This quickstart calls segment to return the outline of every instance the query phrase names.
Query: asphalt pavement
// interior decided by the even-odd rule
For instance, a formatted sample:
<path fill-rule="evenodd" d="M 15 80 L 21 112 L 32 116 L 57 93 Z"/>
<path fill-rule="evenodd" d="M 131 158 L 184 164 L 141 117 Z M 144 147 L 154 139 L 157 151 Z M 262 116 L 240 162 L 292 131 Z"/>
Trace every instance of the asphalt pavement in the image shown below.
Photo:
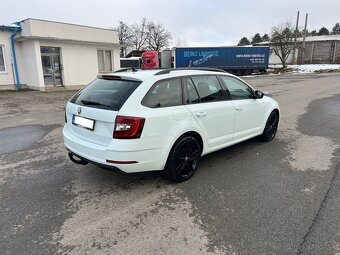
<path fill-rule="evenodd" d="M 264 143 L 256 138 L 208 155 L 202 158 L 199 171 L 187 182 L 176 184 L 163 179 L 159 171 L 136 174 L 126 174 L 104 170 L 93 165 L 79 166 L 69 160 L 63 144 L 61 131 L 64 121 L 64 105 L 74 92 L 70 91 L 36 92 L 0 92 L 0 254 L 336 254 L 340 253 L 340 74 L 297 74 L 293 75 L 269 75 L 244 78 L 254 87 L 272 96 L 281 104 L 281 120 L 277 136 L 271 143 Z"/>

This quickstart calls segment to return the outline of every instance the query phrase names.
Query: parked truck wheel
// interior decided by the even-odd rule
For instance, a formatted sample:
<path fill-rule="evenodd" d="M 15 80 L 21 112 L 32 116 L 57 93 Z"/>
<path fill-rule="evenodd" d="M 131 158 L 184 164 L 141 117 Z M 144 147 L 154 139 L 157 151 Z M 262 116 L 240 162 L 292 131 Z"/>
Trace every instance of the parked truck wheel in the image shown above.
<path fill-rule="evenodd" d="M 253 70 L 251 69 L 246 69 L 245 71 L 245 75 L 251 75 L 253 72 Z"/>
<path fill-rule="evenodd" d="M 244 70 L 240 69 L 236 69 L 238 70 L 235 70 L 235 75 L 238 76 L 242 76 L 244 74 Z"/>

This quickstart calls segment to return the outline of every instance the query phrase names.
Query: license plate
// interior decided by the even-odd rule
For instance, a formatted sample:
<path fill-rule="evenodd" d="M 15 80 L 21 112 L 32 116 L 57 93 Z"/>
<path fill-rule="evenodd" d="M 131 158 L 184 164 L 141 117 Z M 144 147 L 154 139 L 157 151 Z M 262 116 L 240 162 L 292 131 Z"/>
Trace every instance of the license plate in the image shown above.
<path fill-rule="evenodd" d="M 73 119 L 72 123 L 75 125 L 81 126 L 88 129 L 93 130 L 94 130 L 94 125 L 95 121 L 93 120 L 82 117 L 81 116 L 73 115 Z"/>

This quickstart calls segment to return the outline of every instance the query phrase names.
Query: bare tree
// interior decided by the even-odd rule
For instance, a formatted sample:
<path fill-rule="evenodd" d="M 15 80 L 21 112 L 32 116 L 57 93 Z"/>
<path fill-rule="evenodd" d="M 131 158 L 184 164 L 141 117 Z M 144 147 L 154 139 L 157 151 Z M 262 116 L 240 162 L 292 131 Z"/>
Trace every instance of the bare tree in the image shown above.
<path fill-rule="evenodd" d="M 287 66 L 287 60 L 294 47 L 294 35 L 293 30 L 290 23 L 289 24 L 288 22 L 272 28 L 271 39 L 271 46 L 273 49 L 275 54 L 280 58 L 283 68 L 284 70 Z"/>
<path fill-rule="evenodd" d="M 147 26 L 148 30 L 148 40 L 147 38 L 148 47 L 150 50 L 159 51 L 163 48 L 169 45 L 171 38 L 171 33 L 161 24 L 160 23 L 156 25 L 154 22 L 150 21 Z"/>
<path fill-rule="evenodd" d="M 119 42 L 121 45 L 121 51 L 120 56 L 123 57 L 126 55 L 127 51 L 131 46 L 130 40 L 132 36 L 131 30 L 128 24 L 122 21 L 119 21 L 119 25 L 114 29 L 117 30 L 118 34 Z"/>
<path fill-rule="evenodd" d="M 131 26 L 131 36 L 128 40 L 131 45 L 133 50 L 143 50 L 147 47 L 148 33 L 148 26 L 147 28 L 148 23 L 146 18 L 144 18 L 138 23 L 136 23 Z"/>

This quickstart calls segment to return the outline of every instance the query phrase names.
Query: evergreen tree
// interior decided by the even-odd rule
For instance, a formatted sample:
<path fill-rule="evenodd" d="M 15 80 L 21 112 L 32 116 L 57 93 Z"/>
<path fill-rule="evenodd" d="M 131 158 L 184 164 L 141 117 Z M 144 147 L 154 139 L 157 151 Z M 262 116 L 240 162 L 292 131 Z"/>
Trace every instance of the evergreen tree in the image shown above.
<path fill-rule="evenodd" d="M 268 35 L 269 34 L 264 34 L 262 37 L 262 41 L 265 42 L 269 41 L 270 39 Z"/>
<path fill-rule="evenodd" d="M 309 35 L 310 36 L 317 36 L 318 34 L 316 30 L 314 30 L 310 32 Z"/>
<path fill-rule="evenodd" d="M 258 33 L 256 33 L 252 39 L 251 44 L 253 44 L 257 43 L 262 42 L 262 38 L 260 34 Z"/>
<path fill-rule="evenodd" d="M 295 30 L 295 28 L 293 32 L 295 36 L 295 32 L 297 31 L 297 37 L 303 37 L 303 29 L 301 32 L 299 29 Z"/>
<path fill-rule="evenodd" d="M 238 44 L 238 46 L 241 46 L 250 45 L 250 40 L 249 42 L 248 38 L 244 37 L 242 38 L 241 38 Z"/>
<path fill-rule="evenodd" d="M 320 35 L 329 35 L 329 30 L 327 28 L 323 27 L 319 30 L 318 35 L 322 36 Z"/>
<path fill-rule="evenodd" d="M 340 34 L 340 24 L 338 23 L 336 23 L 334 27 L 332 29 L 332 34 L 335 35 Z"/>

